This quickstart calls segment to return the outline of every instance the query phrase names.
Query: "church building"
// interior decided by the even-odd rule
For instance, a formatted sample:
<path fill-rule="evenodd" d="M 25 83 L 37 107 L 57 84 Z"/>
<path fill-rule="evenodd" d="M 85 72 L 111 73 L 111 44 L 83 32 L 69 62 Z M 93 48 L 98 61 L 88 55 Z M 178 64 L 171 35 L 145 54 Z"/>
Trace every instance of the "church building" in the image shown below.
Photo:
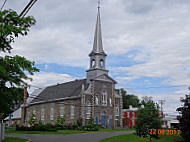
<path fill-rule="evenodd" d="M 55 124 L 58 116 L 65 117 L 66 119 L 66 123 L 75 124 L 78 118 L 83 118 L 83 125 L 87 124 L 90 117 L 94 117 L 95 124 L 99 124 L 105 127 L 110 128 L 114 126 L 117 127 L 122 127 L 122 96 L 115 93 L 115 87 L 116 81 L 111 78 L 108 74 L 108 70 L 106 70 L 106 54 L 103 48 L 101 29 L 100 8 L 98 7 L 97 19 L 95 31 L 94 38 L 93 48 L 89 56 L 90 63 L 89 68 L 86 72 L 87 74 L 85 79 L 77 80 L 60 84 L 49 86 L 45 88 L 36 90 L 31 94 L 30 99 L 24 107 L 24 111 L 22 111 L 22 122 L 26 124 L 29 119 L 29 116 L 33 113 L 38 121 L 41 120 L 42 123 L 50 123 Z"/>

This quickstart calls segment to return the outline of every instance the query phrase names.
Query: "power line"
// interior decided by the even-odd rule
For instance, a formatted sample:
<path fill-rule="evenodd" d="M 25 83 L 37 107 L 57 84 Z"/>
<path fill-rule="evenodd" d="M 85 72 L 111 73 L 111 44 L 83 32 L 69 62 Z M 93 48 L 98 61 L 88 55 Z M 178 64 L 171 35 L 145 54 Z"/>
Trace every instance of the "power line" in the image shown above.
<path fill-rule="evenodd" d="M 145 87 L 137 88 L 139 87 L 134 88 L 130 87 L 125 87 L 125 89 L 148 89 L 161 88 L 170 88 L 181 87 L 190 86 L 188 85 L 177 85 L 175 86 L 153 86 Z"/>
<path fill-rule="evenodd" d="M 5 5 L 7 1 L 8 0 L 5 0 L 0 10 L 1 12 L 2 10 Z"/>

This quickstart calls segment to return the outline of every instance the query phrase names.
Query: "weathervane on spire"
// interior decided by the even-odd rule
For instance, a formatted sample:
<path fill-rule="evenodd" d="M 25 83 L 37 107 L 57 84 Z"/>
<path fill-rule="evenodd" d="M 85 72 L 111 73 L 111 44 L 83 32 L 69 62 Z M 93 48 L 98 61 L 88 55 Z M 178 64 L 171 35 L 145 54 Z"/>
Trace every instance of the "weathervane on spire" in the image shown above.
<path fill-rule="evenodd" d="M 100 0 L 96 3 L 98 3 L 98 10 L 100 7 L 100 3 L 101 5 Z"/>

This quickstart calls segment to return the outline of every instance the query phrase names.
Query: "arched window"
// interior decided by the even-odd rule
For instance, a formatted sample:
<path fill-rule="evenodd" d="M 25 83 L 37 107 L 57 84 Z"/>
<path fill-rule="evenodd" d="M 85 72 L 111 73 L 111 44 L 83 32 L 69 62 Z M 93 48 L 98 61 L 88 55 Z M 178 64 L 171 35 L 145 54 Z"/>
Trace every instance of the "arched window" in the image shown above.
<path fill-rule="evenodd" d="M 100 61 L 100 68 L 104 68 L 104 62 L 102 58 Z"/>
<path fill-rule="evenodd" d="M 51 108 L 50 113 L 50 120 L 54 120 L 54 108 Z"/>
<path fill-rule="evenodd" d="M 116 103 L 115 111 L 115 115 L 118 116 L 119 116 L 119 108 L 117 104 Z"/>
<path fill-rule="evenodd" d="M 91 61 L 91 68 L 95 68 L 95 60 L 93 58 Z"/>
<path fill-rule="evenodd" d="M 111 96 L 109 100 L 110 106 L 112 106 L 112 100 Z"/>
<path fill-rule="evenodd" d="M 87 102 L 86 105 L 86 119 L 90 119 L 91 109 L 90 102 Z"/>
<path fill-rule="evenodd" d="M 99 102 L 98 96 L 97 94 L 96 98 L 95 102 L 96 100 L 96 105 L 98 105 L 98 100 Z"/>
<path fill-rule="evenodd" d="M 41 109 L 41 119 L 43 122 L 44 118 L 44 111 L 45 113 L 44 109 Z"/>
<path fill-rule="evenodd" d="M 73 119 L 74 119 L 74 112 L 75 108 L 74 105 L 71 105 L 71 113 L 70 118 Z"/>
<path fill-rule="evenodd" d="M 64 107 L 62 105 L 60 108 L 60 116 L 63 117 L 64 115 Z"/>
<path fill-rule="evenodd" d="M 105 90 L 103 90 L 102 93 L 102 105 L 107 105 L 107 95 Z"/>

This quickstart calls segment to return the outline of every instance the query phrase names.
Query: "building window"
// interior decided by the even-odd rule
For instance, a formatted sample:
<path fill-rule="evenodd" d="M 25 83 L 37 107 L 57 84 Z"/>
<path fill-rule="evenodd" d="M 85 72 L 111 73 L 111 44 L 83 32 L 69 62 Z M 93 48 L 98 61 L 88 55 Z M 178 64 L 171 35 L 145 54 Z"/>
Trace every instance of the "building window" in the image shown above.
<path fill-rule="evenodd" d="M 110 106 L 112 106 L 112 100 L 111 96 L 109 100 Z"/>
<path fill-rule="evenodd" d="M 134 120 L 132 120 L 132 127 L 135 125 Z"/>
<path fill-rule="evenodd" d="M 132 117 L 135 118 L 135 112 L 132 112 Z"/>
<path fill-rule="evenodd" d="M 35 120 L 36 118 L 36 110 L 33 110 L 34 118 Z"/>
<path fill-rule="evenodd" d="M 86 105 L 86 119 L 90 119 L 91 108 L 90 103 L 91 102 L 87 102 Z"/>
<path fill-rule="evenodd" d="M 103 90 L 102 93 L 102 105 L 105 105 L 103 106 L 107 105 L 107 95 L 105 90 Z"/>
<path fill-rule="evenodd" d="M 71 105 L 71 117 L 70 115 L 71 119 L 74 119 L 74 105 Z"/>
<path fill-rule="evenodd" d="M 64 113 L 64 107 L 62 107 L 64 106 L 60 107 L 60 116 L 63 117 Z"/>
<path fill-rule="evenodd" d="M 98 105 L 98 100 L 99 102 L 98 96 L 97 94 L 96 98 L 95 102 L 96 100 L 96 105 Z"/>
<path fill-rule="evenodd" d="M 29 122 L 30 118 L 30 112 L 28 112 L 28 117 L 27 119 Z"/>
<path fill-rule="evenodd" d="M 104 62 L 102 58 L 100 61 L 100 68 L 104 68 Z"/>
<path fill-rule="evenodd" d="M 50 120 L 53 120 L 54 118 L 54 108 L 51 108 L 50 113 Z"/>
<path fill-rule="evenodd" d="M 43 122 L 44 118 L 44 109 L 41 109 L 41 119 Z"/>
<path fill-rule="evenodd" d="M 93 58 L 91 61 L 91 68 L 95 68 L 95 60 Z"/>
<path fill-rule="evenodd" d="M 130 118 L 130 112 L 127 112 L 127 117 Z"/>
<path fill-rule="evenodd" d="M 119 116 L 119 109 L 118 105 L 116 105 L 115 110 L 115 115 L 118 116 Z"/>

